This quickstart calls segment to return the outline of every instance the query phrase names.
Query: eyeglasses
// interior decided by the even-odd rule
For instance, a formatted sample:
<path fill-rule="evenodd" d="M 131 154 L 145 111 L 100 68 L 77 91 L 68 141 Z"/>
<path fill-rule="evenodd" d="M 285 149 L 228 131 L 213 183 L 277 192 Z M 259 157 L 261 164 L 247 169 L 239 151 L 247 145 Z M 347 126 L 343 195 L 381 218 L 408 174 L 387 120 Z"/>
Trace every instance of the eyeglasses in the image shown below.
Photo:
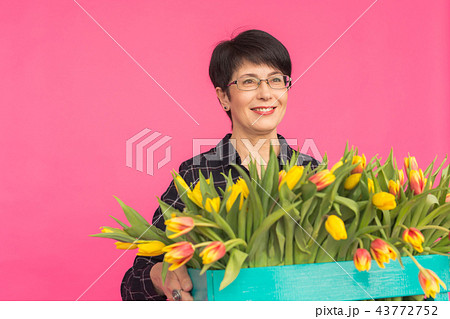
<path fill-rule="evenodd" d="M 228 87 L 236 83 L 238 90 L 248 91 L 255 90 L 258 88 L 262 81 L 264 81 L 273 89 L 286 89 L 290 87 L 292 79 L 286 75 L 275 75 L 265 79 L 259 79 L 255 77 L 243 77 L 237 80 L 231 82 L 227 85 Z"/>

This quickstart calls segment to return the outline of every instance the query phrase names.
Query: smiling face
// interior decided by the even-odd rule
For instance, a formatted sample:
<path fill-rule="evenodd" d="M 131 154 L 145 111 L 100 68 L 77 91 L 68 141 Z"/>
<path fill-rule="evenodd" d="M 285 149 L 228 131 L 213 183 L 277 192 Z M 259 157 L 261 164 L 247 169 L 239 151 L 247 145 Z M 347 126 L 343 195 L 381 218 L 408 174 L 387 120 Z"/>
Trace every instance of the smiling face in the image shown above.
<path fill-rule="evenodd" d="M 238 89 L 236 84 L 229 86 L 230 99 L 220 87 L 215 89 L 223 107 L 231 110 L 233 125 L 233 135 L 237 134 L 241 136 L 270 135 L 276 134 L 276 128 L 283 118 L 285 113 L 288 95 L 285 89 L 273 89 L 268 86 L 267 82 L 262 81 L 256 90 L 248 91 L 243 91 Z M 271 76 L 283 74 L 280 71 L 269 66 L 254 64 L 245 60 L 244 63 L 233 73 L 231 81 L 237 80 L 243 77 L 255 77 L 261 79 L 266 79 Z"/>

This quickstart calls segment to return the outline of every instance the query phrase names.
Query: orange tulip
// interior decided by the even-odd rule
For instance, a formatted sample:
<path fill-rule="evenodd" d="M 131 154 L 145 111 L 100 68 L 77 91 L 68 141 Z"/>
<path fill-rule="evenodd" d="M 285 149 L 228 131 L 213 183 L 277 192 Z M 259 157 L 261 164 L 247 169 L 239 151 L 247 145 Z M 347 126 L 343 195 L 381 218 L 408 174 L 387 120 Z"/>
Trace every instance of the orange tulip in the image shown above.
<path fill-rule="evenodd" d="M 358 173 L 362 173 L 366 166 L 366 159 L 364 154 L 361 156 L 355 155 L 352 160 L 352 164 L 360 163 L 357 167 L 353 169 L 351 173 L 354 174 Z"/>
<path fill-rule="evenodd" d="M 193 257 L 195 249 L 193 245 L 189 242 L 183 241 L 165 247 L 161 250 L 166 253 L 163 260 L 173 265 L 169 267 L 170 272 L 180 267 L 185 264 Z"/>
<path fill-rule="evenodd" d="M 167 237 L 171 239 L 184 235 L 193 229 L 194 227 L 194 220 L 190 217 L 178 217 L 177 218 L 175 214 L 172 214 L 172 218 L 166 221 L 165 222 L 165 226 L 166 224 L 168 230 L 172 232 L 174 232 L 175 233 Z"/>
<path fill-rule="evenodd" d="M 331 173 L 328 169 L 324 169 L 316 174 L 309 178 L 309 180 L 317 186 L 317 190 L 319 191 L 323 189 L 334 182 L 336 178 L 334 174 Z"/>
<path fill-rule="evenodd" d="M 397 255 L 387 243 L 381 239 L 375 239 L 371 244 L 370 250 L 373 258 L 377 263 L 380 268 L 385 268 L 384 263 L 389 263 L 389 259 L 395 260 L 397 257 Z"/>
<path fill-rule="evenodd" d="M 406 169 L 410 168 L 412 170 L 419 170 L 419 168 L 416 160 L 415 157 L 408 157 L 404 158 L 404 165 Z"/>
<path fill-rule="evenodd" d="M 399 194 L 400 188 L 400 182 L 398 179 L 395 183 L 393 180 L 389 180 L 388 186 L 389 190 L 389 194 L 390 193 L 395 196 L 397 196 Z"/>
<path fill-rule="evenodd" d="M 447 193 L 446 197 L 445 202 L 450 202 L 450 193 Z"/>
<path fill-rule="evenodd" d="M 358 271 L 369 271 L 371 267 L 371 261 L 372 259 L 369 252 L 365 249 L 361 248 L 359 248 L 354 255 L 354 258 L 353 258 L 355 266 Z"/>
<path fill-rule="evenodd" d="M 213 242 L 207 246 L 205 248 L 199 255 L 202 259 L 203 264 L 209 264 L 214 262 L 220 259 L 224 256 L 226 252 L 226 248 L 224 244 L 222 242 L 216 241 L 217 242 Z"/>
<path fill-rule="evenodd" d="M 409 176 L 409 181 L 411 189 L 413 190 L 415 195 L 421 194 L 424 190 L 425 186 L 427 182 L 427 179 L 425 178 L 421 169 L 417 170 L 411 170 Z"/>
<path fill-rule="evenodd" d="M 419 281 L 422 288 L 427 298 L 431 296 L 431 297 L 435 298 L 437 293 L 441 292 L 440 291 L 440 285 L 445 289 L 447 289 L 445 284 L 432 270 L 426 269 L 421 269 L 419 273 Z"/>
<path fill-rule="evenodd" d="M 418 251 L 419 253 L 423 252 L 423 248 L 422 245 L 425 239 L 423 235 L 418 229 L 412 227 L 404 231 L 402 237 L 405 242 L 407 242 L 412 245 L 414 249 Z"/>

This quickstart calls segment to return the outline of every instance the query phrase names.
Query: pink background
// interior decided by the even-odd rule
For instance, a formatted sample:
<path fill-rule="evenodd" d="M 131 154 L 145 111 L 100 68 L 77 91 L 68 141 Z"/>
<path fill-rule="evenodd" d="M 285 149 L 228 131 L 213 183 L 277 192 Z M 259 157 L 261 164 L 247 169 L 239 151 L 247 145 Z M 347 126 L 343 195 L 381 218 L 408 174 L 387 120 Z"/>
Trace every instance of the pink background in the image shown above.
<path fill-rule="evenodd" d="M 192 138 L 221 139 L 230 129 L 229 120 L 220 108 L 208 76 L 208 68 L 211 52 L 218 41 L 226 39 L 237 29 L 260 28 L 277 37 L 289 49 L 293 63 L 293 78 L 297 79 L 374 1 L 370 0 L 336 1 L 220 1 L 77 1 L 113 37 L 114 41 L 73 1 L 43 1 L 1 2 L 0 7 L 0 119 L 1 173 L 0 184 L 1 230 L 0 279 L 0 300 L 77 300 L 120 300 L 120 279 L 133 262 L 135 251 L 130 251 L 120 258 L 123 252 L 114 248 L 113 241 L 88 237 L 104 225 L 115 226 L 109 214 L 124 220 L 124 215 L 112 195 L 117 196 L 149 219 L 157 207 L 156 196 L 160 196 L 170 182 L 170 170 L 192 155 Z M 347 139 L 369 157 L 378 153 L 385 159 L 391 146 L 400 160 L 409 152 L 416 156 L 420 165 L 425 167 L 437 154 L 439 162 L 449 150 L 449 94 L 450 80 L 449 73 L 450 5 L 448 1 L 378 1 L 306 72 L 289 93 L 288 112 L 278 131 L 287 138 L 298 139 L 300 146 L 306 138 L 312 138 L 322 154 L 326 151 L 333 163 L 340 157 Z M 125 141 L 145 128 L 170 136 L 172 160 L 152 176 L 125 165 Z M 198 125 L 121 49 L 117 42 L 189 112 Z M 154 155 L 157 161 L 165 155 L 162 147 Z"/>

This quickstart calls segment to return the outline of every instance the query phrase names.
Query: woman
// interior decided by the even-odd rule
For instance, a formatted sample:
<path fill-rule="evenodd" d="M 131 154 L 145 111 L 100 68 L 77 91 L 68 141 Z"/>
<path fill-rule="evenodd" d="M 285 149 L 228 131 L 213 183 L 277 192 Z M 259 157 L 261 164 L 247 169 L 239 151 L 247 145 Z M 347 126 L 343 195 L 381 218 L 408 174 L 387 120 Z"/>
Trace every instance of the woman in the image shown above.
<path fill-rule="evenodd" d="M 244 167 L 247 172 L 249 155 L 259 163 L 258 170 L 268 162 L 271 142 L 281 165 L 291 159 L 293 150 L 282 136 L 277 133 L 277 126 L 284 117 L 291 80 L 291 62 L 288 51 L 277 39 L 265 32 L 258 30 L 248 30 L 230 40 L 220 43 L 214 50 L 210 61 L 209 73 L 221 106 L 232 121 L 232 134 L 227 134 L 216 147 L 184 162 L 180 165 L 179 172 L 186 182 L 194 184 L 199 180 L 199 169 L 205 177 L 213 176 L 215 187 L 225 189 L 226 181 L 221 173 L 227 174 L 231 168 L 233 180 L 239 179 L 239 173 L 230 165 L 235 163 Z M 133 266 L 126 273 L 121 286 L 122 300 L 193 300 L 189 292 L 192 288 L 192 283 L 184 265 L 172 272 L 168 272 L 165 284 L 161 280 L 162 256 L 148 257 L 137 256 Z M 161 198 L 165 202 L 180 210 L 185 207 L 178 197 L 173 181 L 168 188 Z M 301 153 L 298 160 L 298 165 L 306 165 L 310 162 L 313 169 L 319 164 L 314 158 Z M 165 229 L 162 212 L 159 207 L 153 217 L 153 225 L 161 229 Z"/>

